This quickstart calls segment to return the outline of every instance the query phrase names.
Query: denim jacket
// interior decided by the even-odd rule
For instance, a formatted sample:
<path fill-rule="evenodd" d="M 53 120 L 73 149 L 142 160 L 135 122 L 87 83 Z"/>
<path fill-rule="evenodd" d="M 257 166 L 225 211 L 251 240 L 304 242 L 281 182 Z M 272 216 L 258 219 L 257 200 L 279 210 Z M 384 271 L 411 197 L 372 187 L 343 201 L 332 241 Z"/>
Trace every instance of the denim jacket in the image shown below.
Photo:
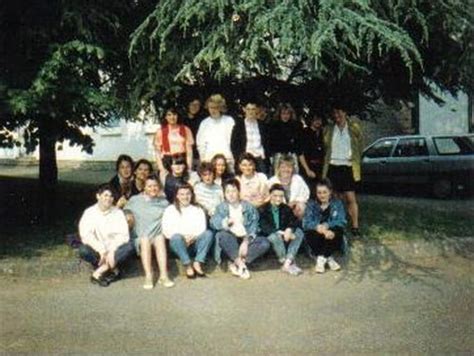
<path fill-rule="evenodd" d="M 247 233 L 250 239 L 254 239 L 256 237 L 258 230 L 259 214 L 256 208 L 247 201 L 241 200 L 243 210 L 244 226 Z M 223 223 L 223 220 L 229 217 L 229 205 L 226 201 L 217 206 L 214 214 L 210 220 L 210 224 L 213 229 L 217 231 L 226 229 Z"/>
<path fill-rule="evenodd" d="M 321 217 L 322 213 L 320 205 L 314 200 L 310 200 L 306 207 L 302 225 L 304 230 L 315 230 L 317 225 L 321 224 Z M 327 223 L 330 229 L 335 227 L 339 227 L 344 228 L 347 222 L 345 209 L 341 201 L 337 199 L 332 199 L 329 203 L 330 215 L 329 219 Z"/>

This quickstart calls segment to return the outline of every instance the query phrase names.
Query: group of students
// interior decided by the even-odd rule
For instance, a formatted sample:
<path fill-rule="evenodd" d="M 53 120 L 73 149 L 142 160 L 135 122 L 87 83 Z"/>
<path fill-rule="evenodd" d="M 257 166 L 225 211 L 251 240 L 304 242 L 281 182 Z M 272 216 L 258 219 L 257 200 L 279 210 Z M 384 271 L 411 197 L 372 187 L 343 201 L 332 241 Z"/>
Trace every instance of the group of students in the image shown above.
<path fill-rule="evenodd" d="M 223 253 L 228 259 L 228 271 L 244 280 L 250 278 L 248 265 L 272 248 L 285 273 L 296 276 L 303 273 L 294 260 L 304 241 L 316 258 L 315 272 L 320 273 L 341 268 L 332 256 L 342 246 L 346 217 L 344 204 L 334 196 L 332 182 L 323 176 L 332 177 L 339 186 L 338 192 L 353 193 L 360 169 L 356 158 L 358 147 L 354 149 L 354 135 L 344 114 L 345 125 L 324 141 L 326 133 L 319 124 L 309 123 L 308 130 L 322 130 L 311 139 L 308 132 L 303 146 L 300 142 L 305 132 L 300 123 L 290 116 L 295 115 L 290 105 L 282 105 L 278 113 L 281 123 L 267 123 L 260 118 L 258 105 L 248 102 L 244 108 L 245 117 L 236 122 L 232 117 L 224 115 L 225 101 L 221 95 L 212 95 L 205 104 L 210 116 L 202 120 L 197 118 L 201 103 L 194 101 L 189 102 L 187 119 L 182 124 L 177 109 L 168 109 L 165 113 L 163 123 L 155 136 L 156 163 L 159 174 L 154 173 L 152 162 L 142 159 L 134 163 L 128 155 L 120 155 L 116 163 L 117 174 L 108 184 L 100 186 L 96 195 L 97 203 L 85 210 L 79 224 L 79 234 L 82 241 L 79 255 L 95 267 L 90 280 L 101 286 L 107 286 L 120 277 L 118 265 L 135 252 L 140 256 L 145 274 L 144 289 L 154 288 L 153 259 L 155 254 L 159 272 L 157 283 L 170 288 L 175 284 L 169 277 L 167 266 L 168 248 L 176 255 L 183 264 L 187 278 L 206 277 L 204 266 L 211 250 L 215 261 L 220 264 Z M 353 235 L 357 235 L 358 225 L 351 213 L 349 200 L 348 211 L 351 218 Z M 291 130 L 283 125 L 288 122 L 292 122 Z M 298 175 L 298 161 L 301 167 L 302 175 Z M 318 146 L 317 152 L 307 149 Z"/>

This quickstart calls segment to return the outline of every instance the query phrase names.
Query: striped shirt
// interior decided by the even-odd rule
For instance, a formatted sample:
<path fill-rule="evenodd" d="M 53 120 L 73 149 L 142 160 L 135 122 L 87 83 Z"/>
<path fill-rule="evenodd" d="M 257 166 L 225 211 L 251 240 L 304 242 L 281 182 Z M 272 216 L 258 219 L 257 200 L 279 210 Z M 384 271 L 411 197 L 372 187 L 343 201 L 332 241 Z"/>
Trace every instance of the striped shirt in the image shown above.
<path fill-rule="evenodd" d="M 216 207 L 224 200 L 222 187 L 215 183 L 211 185 L 208 185 L 202 182 L 198 182 L 194 187 L 194 190 L 196 198 L 196 202 L 200 204 L 205 210 L 209 216 L 213 215 Z"/>

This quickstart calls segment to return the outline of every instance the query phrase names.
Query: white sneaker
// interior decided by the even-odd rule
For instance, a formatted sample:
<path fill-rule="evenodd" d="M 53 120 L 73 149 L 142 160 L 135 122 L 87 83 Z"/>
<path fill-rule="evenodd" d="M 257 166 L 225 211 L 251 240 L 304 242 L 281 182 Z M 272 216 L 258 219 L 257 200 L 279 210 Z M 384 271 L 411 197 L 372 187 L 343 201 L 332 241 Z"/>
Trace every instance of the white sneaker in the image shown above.
<path fill-rule="evenodd" d="M 341 267 L 335 260 L 331 255 L 327 260 L 328 265 L 331 271 L 337 271 L 341 269 Z"/>
<path fill-rule="evenodd" d="M 145 281 L 143 285 L 143 287 L 145 290 L 149 290 L 153 289 L 154 286 L 153 281 L 153 277 L 145 277 Z"/>
<path fill-rule="evenodd" d="M 325 265 L 327 261 L 327 259 L 326 258 L 322 256 L 318 256 L 317 259 L 315 269 L 316 273 L 324 273 L 325 271 Z"/>
<path fill-rule="evenodd" d="M 247 280 L 251 278 L 250 272 L 249 271 L 247 267 L 242 267 L 239 272 L 240 272 L 240 273 L 239 277 L 245 280 Z"/>
<path fill-rule="evenodd" d="M 233 263 L 229 263 L 228 265 L 228 269 L 231 273 L 231 274 L 235 276 L 240 277 L 240 272 L 238 267 Z"/>
<path fill-rule="evenodd" d="M 158 279 L 158 284 L 164 286 L 166 288 L 170 288 L 174 286 L 175 284 L 174 282 L 167 277 L 162 277 Z"/>

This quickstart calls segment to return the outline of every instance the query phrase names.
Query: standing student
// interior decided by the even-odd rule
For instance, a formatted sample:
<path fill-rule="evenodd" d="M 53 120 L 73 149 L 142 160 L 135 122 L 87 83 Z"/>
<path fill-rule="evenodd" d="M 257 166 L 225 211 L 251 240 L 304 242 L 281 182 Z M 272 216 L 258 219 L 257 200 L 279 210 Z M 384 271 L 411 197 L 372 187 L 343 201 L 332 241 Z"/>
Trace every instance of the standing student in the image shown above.
<path fill-rule="evenodd" d="M 153 172 L 153 167 L 150 161 L 145 159 L 141 159 L 136 162 L 133 173 L 133 177 L 131 187 L 131 196 L 136 195 L 141 193 L 144 189 L 146 180 Z"/>
<path fill-rule="evenodd" d="M 295 173 L 295 164 L 294 157 L 290 155 L 282 155 L 276 167 L 275 175 L 269 179 L 268 184 L 270 187 L 274 184 L 280 184 L 283 186 L 285 193 L 285 197 L 287 204 L 291 207 L 298 218 L 302 218 L 306 203 L 310 196 L 310 192 L 306 183 L 302 177 Z"/>
<path fill-rule="evenodd" d="M 225 201 L 218 206 L 215 213 L 211 218 L 210 222 L 213 229 L 217 231 L 216 236 L 216 241 L 230 259 L 229 269 L 232 274 L 243 279 L 250 279 L 250 274 L 247 265 L 251 263 L 256 259 L 266 253 L 270 247 L 268 240 L 262 236 L 257 236 L 259 216 L 257 209 L 249 203 L 240 199 L 240 182 L 236 179 L 229 179 L 224 184 L 224 193 Z"/>
<path fill-rule="evenodd" d="M 263 173 L 256 172 L 256 160 L 251 153 L 243 153 L 239 158 L 237 164 L 238 170 L 240 174 L 236 176 L 240 183 L 240 198 L 249 202 L 257 208 L 265 203 L 269 197 L 268 185 L 267 184 L 268 180 L 265 174 Z"/>
<path fill-rule="evenodd" d="M 148 290 L 154 288 L 153 267 L 152 261 L 154 249 L 160 274 L 158 284 L 162 285 L 168 288 L 174 286 L 174 283 L 168 278 L 167 257 L 166 247 L 162 233 L 162 218 L 166 207 L 169 205 L 167 201 L 162 195 L 162 187 L 160 181 L 156 176 L 152 175 L 145 178 L 145 184 L 143 193 L 133 196 L 128 202 L 124 209 L 128 213 L 133 215 L 134 221 L 133 229 L 136 237 L 135 246 L 140 256 L 143 268 L 145 272 L 145 279 L 143 288 Z"/>
<path fill-rule="evenodd" d="M 303 220 L 303 228 L 305 232 L 306 241 L 317 258 L 315 269 L 316 273 L 324 273 L 326 264 L 328 264 L 329 268 L 334 271 L 340 270 L 340 266 L 333 257 L 334 253 L 342 249 L 343 237 L 343 231 L 346 224 L 346 216 L 343 204 L 340 200 L 332 197 L 332 187 L 329 180 L 324 179 L 316 184 L 316 199 L 311 199 L 306 208 Z"/>
<path fill-rule="evenodd" d="M 201 101 L 199 97 L 192 97 L 187 102 L 185 110 L 186 111 L 185 115 L 183 119 L 183 124 L 188 127 L 192 131 L 193 138 L 197 138 L 197 134 L 200 124 L 204 118 L 202 111 L 202 106 Z M 199 161 L 199 152 L 195 143 L 193 146 L 193 170 Z"/>
<path fill-rule="evenodd" d="M 291 105 L 287 103 L 279 105 L 275 119 L 269 124 L 269 149 L 271 154 L 273 167 L 275 172 L 278 162 L 281 155 L 292 155 L 295 160 L 295 164 L 297 162 L 297 158 L 300 154 L 300 148 L 299 139 L 300 141 L 303 127 L 300 121 L 297 120 L 295 111 Z M 297 172 L 298 168 L 296 164 L 295 166 Z"/>
<path fill-rule="evenodd" d="M 301 145 L 301 153 L 299 157 L 299 161 L 302 168 L 301 172 L 311 189 L 311 192 L 314 192 L 316 182 L 322 178 L 322 173 L 325 153 L 324 148 L 323 134 L 324 128 L 324 124 L 322 116 L 317 113 L 312 113 L 309 117 L 308 122 L 308 126 L 304 128 L 302 137 L 300 141 Z"/>
<path fill-rule="evenodd" d="M 134 164 L 132 159 L 129 155 L 121 154 L 116 161 L 116 175 L 110 180 L 109 184 L 113 192 L 115 205 L 120 208 L 124 206 L 132 194 L 132 186 L 133 168 Z"/>
<path fill-rule="evenodd" d="M 326 151 L 323 170 L 323 176 L 330 179 L 334 187 L 336 193 L 341 194 L 346 203 L 348 213 L 351 219 L 351 230 L 353 238 L 360 238 L 359 221 L 359 210 L 356 195 L 357 184 L 361 179 L 361 160 L 363 149 L 363 137 L 361 128 L 359 124 L 349 119 L 345 110 L 337 106 L 332 111 L 332 116 L 334 124 L 327 126 L 324 132 L 324 143 Z"/>
<path fill-rule="evenodd" d="M 205 264 L 208 252 L 213 242 L 213 235 L 211 231 L 207 229 L 207 220 L 204 210 L 195 203 L 194 193 L 191 185 L 187 184 L 181 184 L 177 188 L 173 205 L 170 205 L 166 210 L 163 217 L 163 232 L 166 238 L 170 240 L 170 248 L 179 258 L 186 269 L 187 278 L 204 277 L 203 265 Z M 194 261 L 191 260 L 191 255 L 194 255 Z"/>
<path fill-rule="evenodd" d="M 205 210 L 208 216 L 212 216 L 214 213 L 217 206 L 224 200 L 222 187 L 214 182 L 214 171 L 211 162 L 202 162 L 198 168 L 198 173 L 201 179 L 202 180 L 194 185 L 194 190 L 196 198 L 196 202 L 202 206 Z"/>
<path fill-rule="evenodd" d="M 284 203 L 285 199 L 285 191 L 282 185 L 278 184 L 273 184 L 270 189 L 270 201 L 259 208 L 260 219 L 259 224 L 261 233 L 269 240 L 279 261 L 282 265 L 282 271 L 291 275 L 299 275 L 303 271 L 295 264 L 295 258 L 305 235 L 299 226 L 299 223 L 291 208 Z"/>
<path fill-rule="evenodd" d="M 233 155 L 236 159 L 245 153 L 250 153 L 255 157 L 256 167 L 257 171 L 265 174 L 269 174 L 269 163 L 267 158 L 268 152 L 268 138 L 266 126 L 262 121 L 258 121 L 257 116 L 258 112 L 258 108 L 256 103 L 249 101 L 245 106 L 243 110 L 245 115 L 244 119 L 237 119 L 232 131 L 231 142 L 231 147 Z"/>
<path fill-rule="evenodd" d="M 104 287 L 108 286 L 111 282 L 119 278 L 119 271 L 117 267 L 133 253 L 133 247 L 130 242 L 129 230 L 125 216 L 123 211 L 113 205 L 114 198 L 112 188 L 107 184 L 99 187 L 96 193 L 97 203 L 84 211 L 79 223 L 79 235 L 83 245 L 80 246 L 79 251 L 80 257 L 93 265 L 94 270 L 90 278 L 91 282 Z"/>
<path fill-rule="evenodd" d="M 210 116 L 203 120 L 198 131 L 196 140 L 201 162 L 202 161 L 210 161 L 217 154 L 223 154 L 225 157 L 231 169 L 233 169 L 234 159 L 231 150 L 231 135 L 235 122 L 232 117 L 224 114 L 226 110 L 226 101 L 220 94 L 216 94 L 209 97 L 206 102 L 206 107 Z"/>
<path fill-rule="evenodd" d="M 212 158 L 211 163 L 212 164 L 214 171 L 214 182 L 222 187 L 223 184 L 227 179 L 234 178 L 234 174 L 231 171 L 224 155 L 220 154 L 217 154 Z"/>
<path fill-rule="evenodd" d="M 155 155 L 158 168 L 161 172 L 167 169 L 173 155 L 181 155 L 185 156 L 188 167 L 192 167 L 193 159 L 193 151 L 194 139 L 191 130 L 186 126 L 180 123 L 178 111 L 174 108 L 170 108 L 165 111 L 165 115 L 161 122 L 161 126 L 157 131 L 154 139 Z"/>

